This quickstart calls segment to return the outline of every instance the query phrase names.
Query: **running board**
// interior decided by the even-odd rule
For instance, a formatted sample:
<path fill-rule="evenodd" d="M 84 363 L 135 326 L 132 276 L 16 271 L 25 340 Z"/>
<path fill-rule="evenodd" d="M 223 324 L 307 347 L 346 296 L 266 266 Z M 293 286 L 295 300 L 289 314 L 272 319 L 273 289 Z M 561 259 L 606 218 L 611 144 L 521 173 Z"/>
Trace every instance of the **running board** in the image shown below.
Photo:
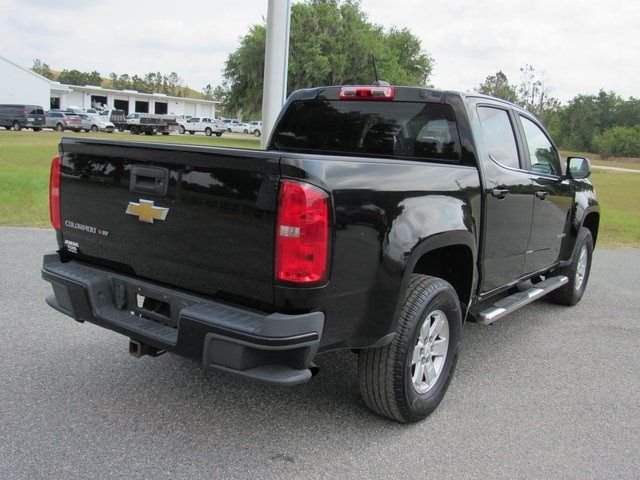
<path fill-rule="evenodd" d="M 480 312 L 477 317 L 477 322 L 486 325 L 490 324 L 522 307 L 567 284 L 569 280 L 567 276 L 555 276 L 547 279 L 534 285 L 533 287 L 525 291 L 519 292 L 500 300 L 491 307 Z"/>

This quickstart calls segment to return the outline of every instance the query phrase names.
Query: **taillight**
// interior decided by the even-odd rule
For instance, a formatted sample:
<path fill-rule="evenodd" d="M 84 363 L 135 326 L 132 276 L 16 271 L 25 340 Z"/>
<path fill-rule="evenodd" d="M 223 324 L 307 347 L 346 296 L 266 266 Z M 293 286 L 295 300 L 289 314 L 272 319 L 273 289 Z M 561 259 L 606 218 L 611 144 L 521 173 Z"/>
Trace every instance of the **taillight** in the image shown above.
<path fill-rule="evenodd" d="M 22 114 L 27 115 L 29 112 L 29 110 L 25 108 L 25 109 L 22 110 Z"/>
<path fill-rule="evenodd" d="M 49 191 L 50 215 L 51 223 L 54 229 L 59 230 L 61 227 L 60 202 L 61 164 L 61 156 L 57 156 L 52 159 L 51 166 Z"/>
<path fill-rule="evenodd" d="M 392 100 L 395 96 L 395 89 L 391 86 L 346 86 L 341 88 L 339 99 L 342 100 Z"/>
<path fill-rule="evenodd" d="M 325 280 L 328 272 L 329 230 L 330 221 L 328 196 L 326 192 L 310 184 L 289 180 L 283 180 L 280 186 L 276 224 L 275 275 L 277 280 L 302 284 L 310 284 L 319 283 Z"/>

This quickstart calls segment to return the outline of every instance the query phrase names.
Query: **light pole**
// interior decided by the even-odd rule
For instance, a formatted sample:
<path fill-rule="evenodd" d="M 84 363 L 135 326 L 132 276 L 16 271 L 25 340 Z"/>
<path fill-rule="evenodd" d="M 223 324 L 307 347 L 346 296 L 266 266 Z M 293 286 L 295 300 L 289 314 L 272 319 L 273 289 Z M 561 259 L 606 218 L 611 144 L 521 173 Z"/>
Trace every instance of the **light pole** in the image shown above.
<path fill-rule="evenodd" d="M 268 7 L 266 37 L 264 78 L 263 90 L 261 144 L 262 149 L 266 148 L 275 121 L 286 99 L 287 89 L 287 78 L 291 4 L 291 0 L 269 0 Z"/>

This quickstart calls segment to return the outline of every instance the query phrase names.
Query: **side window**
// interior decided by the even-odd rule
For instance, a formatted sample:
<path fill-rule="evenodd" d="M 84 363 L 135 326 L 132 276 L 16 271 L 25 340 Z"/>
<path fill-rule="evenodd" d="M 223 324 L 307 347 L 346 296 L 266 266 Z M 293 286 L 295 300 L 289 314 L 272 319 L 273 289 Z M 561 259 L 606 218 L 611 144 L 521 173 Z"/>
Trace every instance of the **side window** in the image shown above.
<path fill-rule="evenodd" d="M 524 116 L 520 116 L 521 121 L 525 135 L 531 164 L 531 170 L 534 172 L 555 175 L 561 175 L 560 159 L 557 151 L 545 134 L 536 124 Z"/>
<path fill-rule="evenodd" d="M 520 168 L 517 146 L 513 129 L 508 112 L 499 108 L 485 107 L 480 106 L 478 110 L 484 141 L 491 158 L 502 165 L 513 168 Z"/>

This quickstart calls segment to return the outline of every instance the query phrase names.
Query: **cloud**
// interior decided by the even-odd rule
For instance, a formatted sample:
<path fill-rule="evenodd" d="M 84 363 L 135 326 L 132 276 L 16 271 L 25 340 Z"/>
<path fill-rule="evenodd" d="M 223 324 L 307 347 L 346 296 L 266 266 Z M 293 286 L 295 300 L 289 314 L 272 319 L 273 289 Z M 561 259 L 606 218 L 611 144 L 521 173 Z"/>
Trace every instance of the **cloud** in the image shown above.
<path fill-rule="evenodd" d="M 360 3 L 371 21 L 386 26 L 407 27 L 422 39 L 423 45 L 437 60 L 432 81 L 441 88 L 465 91 L 473 89 L 489 75 L 500 69 L 506 73 L 512 83 L 518 83 L 520 66 L 528 63 L 545 74 L 554 94 L 564 101 L 579 93 L 593 93 L 602 88 L 611 89 L 625 96 L 638 95 L 637 79 L 640 75 L 640 60 L 636 52 L 640 4 L 637 0 L 611 0 L 607 2 L 591 0 L 510 0 L 486 0 L 479 2 L 460 0 L 437 3 L 420 0 L 364 0 Z M 93 2 L 31 0 L 31 1 L 6 0 L 0 3 L 0 30 L 5 38 L 12 38 L 11 49 L 3 49 L 2 54 L 26 66 L 38 57 L 56 68 L 96 69 L 106 76 L 111 71 L 143 74 L 150 71 L 177 72 L 194 88 L 219 83 L 225 60 L 251 25 L 262 22 L 267 12 L 267 0 L 220 1 L 198 0 L 175 2 L 108 0 Z"/>

